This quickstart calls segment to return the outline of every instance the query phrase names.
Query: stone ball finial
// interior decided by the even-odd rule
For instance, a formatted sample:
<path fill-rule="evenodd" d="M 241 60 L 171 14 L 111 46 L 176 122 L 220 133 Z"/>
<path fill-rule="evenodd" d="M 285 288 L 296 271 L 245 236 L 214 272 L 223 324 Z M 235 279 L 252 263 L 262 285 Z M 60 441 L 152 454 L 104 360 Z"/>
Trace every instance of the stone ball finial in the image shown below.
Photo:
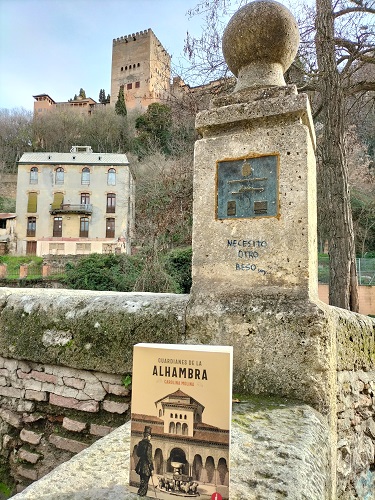
<path fill-rule="evenodd" d="M 230 20 L 224 32 L 222 43 L 223 54 L 229 68 L 238 79 L 235 91 L 243 90 L 247 88 L 254 88 L 286 85 L 283 75 L 295 58 L 299 44 L 300 38 L 297 22 L 290 11 L 284 5 L 272 0 L 257 0 L 244 6 L 237 11 Z"/>

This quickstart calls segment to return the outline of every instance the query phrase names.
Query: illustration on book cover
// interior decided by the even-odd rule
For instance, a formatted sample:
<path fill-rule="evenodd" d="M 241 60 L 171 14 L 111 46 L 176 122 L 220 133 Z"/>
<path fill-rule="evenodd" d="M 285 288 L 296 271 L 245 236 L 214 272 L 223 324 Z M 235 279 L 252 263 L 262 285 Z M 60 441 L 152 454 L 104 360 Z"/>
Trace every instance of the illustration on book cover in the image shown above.
<path fill-rule="evenodd" d="M 176 496 L 187 497 L 200 497 L 200 500 L 222 500 L 229 499 L 229 455 L 231 408 L 232 362 L 232 348 L 220 346 L 197 346 L 154 344 L 139 344 L 134 347 L 132 391 L 130 466 L 129 489 L 141 496 L 168 499 Z"/>

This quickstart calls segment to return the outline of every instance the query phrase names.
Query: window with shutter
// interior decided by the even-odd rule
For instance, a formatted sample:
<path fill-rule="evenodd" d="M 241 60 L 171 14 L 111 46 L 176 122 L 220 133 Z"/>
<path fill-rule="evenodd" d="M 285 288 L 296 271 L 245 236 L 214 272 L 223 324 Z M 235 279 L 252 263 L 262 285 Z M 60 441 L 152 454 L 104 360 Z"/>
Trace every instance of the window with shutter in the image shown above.
<path fill-rule="evenodd" d="M 28 195 L 28 199 L 27 212 L 30 213 L 36 213 L 37 211 L 37 193 L 35 192 L 30 192 Z"/>

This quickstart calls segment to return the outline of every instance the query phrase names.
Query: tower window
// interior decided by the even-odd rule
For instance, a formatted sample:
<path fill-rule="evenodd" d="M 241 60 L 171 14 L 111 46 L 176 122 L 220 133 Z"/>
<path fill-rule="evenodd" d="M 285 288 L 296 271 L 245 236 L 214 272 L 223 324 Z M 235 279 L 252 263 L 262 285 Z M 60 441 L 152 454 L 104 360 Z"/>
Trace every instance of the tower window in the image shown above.
<path fill-rule="evenodd" d="M 132 88 L 132 83 L 128 83 L 127 86 L 127 90 L 133 89 Z"/>
<path fill-rule="evenodd" d="M 135 83 L 135 88 L 140 88 L 140 82 L 138 81 L 136 82 Z"/>

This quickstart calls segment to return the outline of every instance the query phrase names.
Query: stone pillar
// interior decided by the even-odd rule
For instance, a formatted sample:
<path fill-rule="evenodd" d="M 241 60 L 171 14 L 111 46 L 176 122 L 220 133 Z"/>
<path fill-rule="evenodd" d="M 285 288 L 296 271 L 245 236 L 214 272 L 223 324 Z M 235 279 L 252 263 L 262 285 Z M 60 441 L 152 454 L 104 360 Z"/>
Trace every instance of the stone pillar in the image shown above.
<path fill-rule="evenodd" d="M 196 142 L 194 170 L 193 249 L 193 284 L 187 312 L 187 342 L 230 345 L 234 346 L 234 392 L 254 394 L 276 394 L 303 400 L 328 417 L 332 434 L 332 464 L 335 459 L 336 409 L 336 338 L 329 316 L 318 299 L 315 144 L 315 136 L 307 94 L 298 94 L 295 85 L 285 85 L 283 74 L 294 60 L 299 42 L 298 26 L 291 13 L 280 3 L 269 0 L 261 0 L 244 5 L 230 20 L 223 37 L 223 53 L 229 68 L 238 79 L 233 93 L 213 99 L 209 110 L 198 113 L 195 125 L 202 138 Z M 334 465 L 332 471 L 332 493 L 335 486 Z"/>
<path fill-rule="evenodd" d="M 5 264 L 0 264 L 0 278 L 2 279 L 6 278 L 7 272 L 7 265 Z"/>
<path fill-rule="evenodd" d="M 20 279 L 27 278 L 28 274 L 28 266 L 26 265 L 20 265 L 19 273 L 19 277 Z"/>
<path fill-rule="evenodd" d="M 50 265 L 46 264 L 43 264 L 42 269 L 42 276 L 44 277 L 48 277 L 50 273 Z"/>
<path fill-rule="evenodd" d="M 262 32 L 262 23 L 251 24 L 251 30 L 246 31 L 249 21 L 245 9 L 241 9 L 228 25 L 223 40 L 223 51 L 229 67 L 238 77 L 236 89 L 231 95 L 214 99 L 209 110 L 197 115 L 196 126 L 203 138 L 195 145 L 193 250 L 193 293 L 208 295 L 235 294 L 283 292 L 298 297 L 317 299 L 316 183 L 315 158 L 315 138 L 308 99 L 305 94 L 298 95 L 295 86 L 286 86 L 280 68 L 286 69 L 293 60 L 297 50 L 299 37 L 295 21 L 282 5 L 277 10 L 278 17 L 264 7 L 270 2 L 254 2 L 251 16 L 267 18 L 266 33 Z M 289 28 L 288 33 L 271 32 L 284 20 Z"/>

